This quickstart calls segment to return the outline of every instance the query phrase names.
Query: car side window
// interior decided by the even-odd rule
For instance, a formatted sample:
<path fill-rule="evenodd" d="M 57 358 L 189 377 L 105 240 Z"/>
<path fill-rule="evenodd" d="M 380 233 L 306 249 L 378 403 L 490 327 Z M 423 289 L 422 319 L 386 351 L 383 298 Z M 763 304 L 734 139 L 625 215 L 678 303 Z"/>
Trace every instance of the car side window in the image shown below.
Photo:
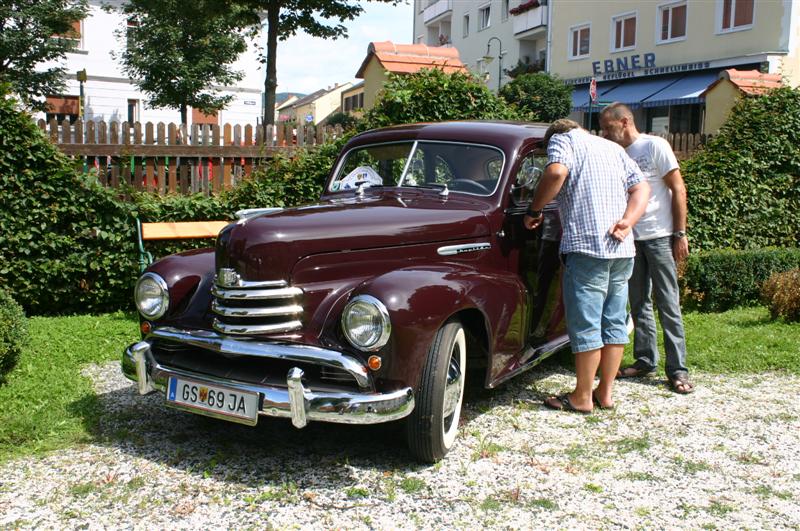
<path fill-rule="evenodd" d="M 513 202 L 517 205 L 521 205 L 529 203 L 540 180 L 547 162 L 546 154 L 542 151 L 537 150 L 530 153 L 524 157 L 520 164 L 512 186 L 512 196 Z"/>

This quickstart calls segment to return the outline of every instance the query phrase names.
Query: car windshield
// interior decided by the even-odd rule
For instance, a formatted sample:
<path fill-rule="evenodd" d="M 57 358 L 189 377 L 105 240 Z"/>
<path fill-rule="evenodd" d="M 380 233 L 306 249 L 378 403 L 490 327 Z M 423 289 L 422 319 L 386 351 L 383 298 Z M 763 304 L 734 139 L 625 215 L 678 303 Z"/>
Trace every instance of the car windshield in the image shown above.
<path fill-rule="evenodd" d="M 449 190 L 484 196 L 490 195 L 495 191 L 503 169 L 504 157 L 502 152 L 495 148 L 481 145 L 447 142 L 402 142 L 365 146 L 348 151 L 328 189 L 332 192 L 350 190 L 359 187 L 389 186 L 412 187 L 447 186 Z"/>

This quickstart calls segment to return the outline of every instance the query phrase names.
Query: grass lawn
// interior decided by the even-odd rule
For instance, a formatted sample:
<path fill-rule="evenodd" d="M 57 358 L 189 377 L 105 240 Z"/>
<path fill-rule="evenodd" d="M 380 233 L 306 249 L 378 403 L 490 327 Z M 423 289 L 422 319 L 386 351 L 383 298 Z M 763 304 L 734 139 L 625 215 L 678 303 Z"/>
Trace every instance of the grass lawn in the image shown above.
<path fill-rule="evenodd" d="M 81 369 L 88 364 L 119 360 L 124 347 L 138 339 L 138 321 L 134 314 L 116 313 L 96 316 L 38 317 L 30 319 L 30 342 L 24 350 L 18 365 L 11 373 L 7 383 L 0 388 L 0 462 L 19 456 L 34 454 L 91 440 L 91 430 L 95 426 L 99 412 L 97 398 L 88 379 L 81 375 Z M 745 308 L 718 314 L 689 313 L 685 315 L 690 370 L 724 374 L 773 371 L 800 374 L 800 323 L 792 324 L 770 321 L 766 308 Z M 629 346 L 626 352 L 626 362 L 632 362 Z"/>
<path fill-rule="evenodd" d="M 30 341 L 23 351 L 17 366 L 8 376 L 8 382 L 0 388 L 0 463 L 14 456 L 41 452 L 89 440 L 89 433 L 98 416 L 98 401 L 89 380 L 81 375 L 81 368 L 88 364 L 120 359 L 123 348 L 138 339 L 138 320 L 134 314 L 115 313 L 96 316 L 34 317 L 29 320 Z"/>
<path fill-rule="evenodd" d="M 756 373 L 770 371 L 800 374 L 800 323 L 774 322 L 770 320 L 769 311 L 763 307 L 733 309 L 723 313 L 705 313 L 691 312 L 683 314 L 687 339 L 687 364 L 690 370 L 721 374 L 744 373 Z M 659 349 L 661 354 L 659 372 L 663 374 L 664 359 L 663 338 L 659 324 Z M 633 362 L 632 343 L 626 347 L 623 366 Z"/>

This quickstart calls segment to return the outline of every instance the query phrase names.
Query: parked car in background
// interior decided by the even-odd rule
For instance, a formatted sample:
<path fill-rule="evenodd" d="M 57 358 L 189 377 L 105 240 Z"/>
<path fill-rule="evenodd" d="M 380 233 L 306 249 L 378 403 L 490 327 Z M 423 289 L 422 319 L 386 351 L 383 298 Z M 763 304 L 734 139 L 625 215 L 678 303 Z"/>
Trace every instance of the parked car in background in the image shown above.
<path fill-rule="evenodd" d="M 289 418 L 299 429 L 311 421 L 358 424 L 404 421 L 410 452 L 422 462 L 436 462 L 455 444 L 464 393 L 465 370 L 474 370 L 490 389 L 529 368 L 567 344 L 560 293 L 558 246 L 560 228 L 556 209 L 547 210 L 543 230 L 527 231 L 521 222 L 546 160 L 541 144 L 546 125 L 490 122 L 454 122 L 400 126 L 365 132 L 352 138 L 337 159 L 317 204 L 251 215 L 229 225 L 220 232 L 214 249 L 196 250 L 165 257 L 149 267 L 136 284 L 136 303 L 141 315 L 142 340 L 126 349 L 121 366 L 126 377 L 138 382 L 139 393 L 161 392 L 168 406 L 254 426 L 261 416 Z"/>

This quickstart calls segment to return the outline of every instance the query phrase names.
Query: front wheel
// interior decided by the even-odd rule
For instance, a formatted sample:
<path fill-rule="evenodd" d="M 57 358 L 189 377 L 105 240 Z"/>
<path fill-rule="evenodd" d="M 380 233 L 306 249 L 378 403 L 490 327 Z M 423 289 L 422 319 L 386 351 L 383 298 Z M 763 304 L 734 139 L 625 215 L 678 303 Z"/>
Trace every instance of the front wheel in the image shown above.
<path fill-rule="evenodd" d="M 416 406 L 406 422 L 406 428 L 408 447 L 413 456 L 422 462 L 433 463 L 439 461 L 453 446 L 457 433 L 465 385 L 466 353 L 465 331 L 458 320 L 450 320 L 440 328 L 434 338 L 429 350 L 415 398 Z"/>

